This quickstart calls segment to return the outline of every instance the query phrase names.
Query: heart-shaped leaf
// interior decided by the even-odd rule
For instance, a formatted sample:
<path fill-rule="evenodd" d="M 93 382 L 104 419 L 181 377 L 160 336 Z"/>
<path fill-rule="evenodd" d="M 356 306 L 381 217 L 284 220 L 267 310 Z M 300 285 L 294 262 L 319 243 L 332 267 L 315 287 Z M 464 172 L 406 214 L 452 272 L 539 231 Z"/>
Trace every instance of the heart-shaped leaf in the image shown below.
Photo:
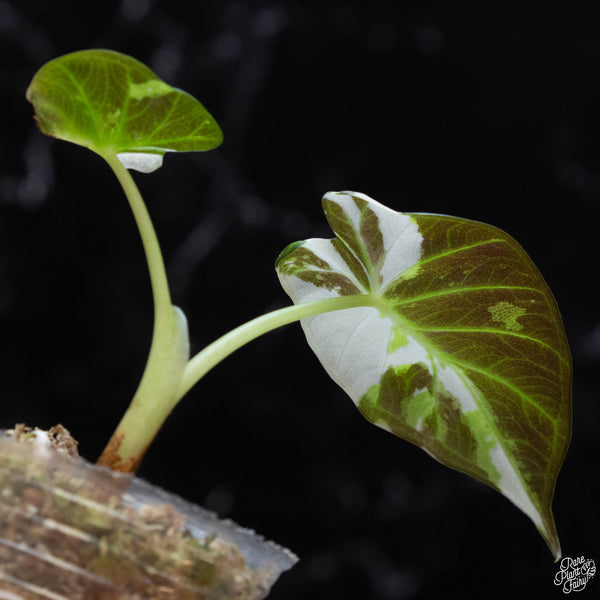
<path fill-rule="evenodd" d="M 148 172 L 160 167 L 165 152 L 210 150 L 222 142 L 221 130 L 213 118 L 200 103 L 190 95 L 165 83 L 145 65 L 131 57 L 110 50 L 84 50 L 65 55 L 46 63 L 35 75 L 27 91 L 27 98 L 34 106 L 38 125 L 43 133 L 87 147 L 103 156 L 117 155 L 126 167 Z"/>
<path fill-rule="evenodd" d="M 571 358 L 556 301 L 538 270 L 516 240 L 493 226 L 449 216 L 398 213 L 359 193 L 328 193 L 323 200 L 326 217 L 336 236 L 333 240 L 315 239 L 290 245 L 276 261 L 281 284 L 295 303 L 358 294 L 371 295 L 373 305 L 318 315 L 301 321 L 308 341 L 330 376 L 347 392 L 367 419 L 426 450 L 443 464 L 470 475 L 501 492 L 532 519 L 557 559 L 561 552 L 551 508 L 556 479 L 569 444 L 571 425 Z"/>

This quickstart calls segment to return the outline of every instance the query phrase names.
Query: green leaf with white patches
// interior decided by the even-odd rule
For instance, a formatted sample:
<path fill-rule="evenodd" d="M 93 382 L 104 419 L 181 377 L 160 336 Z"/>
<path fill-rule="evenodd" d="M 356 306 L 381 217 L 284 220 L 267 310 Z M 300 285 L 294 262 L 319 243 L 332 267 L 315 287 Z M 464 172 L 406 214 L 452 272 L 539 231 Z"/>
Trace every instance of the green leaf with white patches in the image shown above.
<path fill-rule="evenodd" d="M 291 245 L 279 256 L 276 267 L 282 286 L 296 304 L 328 298 L 360 294 L 371 298 L 369 306 L 322 314 L 301 321 L 308 342 L 331 377 L 348 393 L 366 419 L 421 447 L 445 465 L 468 474 L 500 491 L 532 519 L 556 558 L 561 557 L 560 546 L 551 509 L 556 479 L 569 445 L 571 426 L 571 358 L 557 304 L 539 271 L 515 239 L 492 226 L 455 217 L 395 212 L 360 193 L 329 193 L 322 199 L 326 217 L 336 236 L 333 240 L 313 239 Z"/>
<path fill-rule="evenodd" d="M 161 167 L 164 152 L 202 151 L 214 148 L 222 142 L 221 129 L 202 104 L 188 94 L 167 84 L 142 63 L 129 56 L 108 50 L 86 50 L 68 54 L 46 63 L 35 75 L 27 91 L 27 98 L 34 106 L 38 125 L 43 133 L 90 148 L 102 156 L 117 155 L 125 167 L 145 172 L 149 172 Z"/>

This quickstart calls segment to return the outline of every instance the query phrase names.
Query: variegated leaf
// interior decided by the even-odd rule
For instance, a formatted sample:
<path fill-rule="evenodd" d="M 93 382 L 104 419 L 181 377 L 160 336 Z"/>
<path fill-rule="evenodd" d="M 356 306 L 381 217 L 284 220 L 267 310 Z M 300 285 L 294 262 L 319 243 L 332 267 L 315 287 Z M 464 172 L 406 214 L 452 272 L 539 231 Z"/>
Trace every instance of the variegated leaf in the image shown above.
<path fill-rule="evenodd" d="M 115 154 L 126 168 L 147 172 L 154 171 L 162 165 L 162 158 L 165 152 L 205 151 L 216 147 L 222 142 L 222 134 L 218 125 L 202 104 L 190 95 L 165 83 L 146 66 L 132 57 L 111 50 L 93 49 L 74 52 L 54 59 L 43 65 L 35 75 L 27 90 L 27 98 L 34 105 L 38 127 L 45 134 L 87 147 L 104 157 Z"/>
<path fill-rule="evenodd" d="M 282 285 L 295 304 L 333 297 L 360 294 L 371 296 L 373 305 L 318 315 L 301 321 L 308 341 L 330 376 L 347 392 L 367 419 L 426 450 L 443 464 L 470 475 L 501 492 L 532 519 L 557 559 L 561 552 L 551 508 L 556 478 L 569 445 L 571 424 L 571 360 L 564 330 L 555 300 L 538 270 L 516 240 L 493 226 L 449 216 L 398 213 L 357 192 L 328 193 L 323 200 L 326 217 L 336 236 L 333 240 L 315 239 L 290 245 L 278 258 L 277 271 Z"/>

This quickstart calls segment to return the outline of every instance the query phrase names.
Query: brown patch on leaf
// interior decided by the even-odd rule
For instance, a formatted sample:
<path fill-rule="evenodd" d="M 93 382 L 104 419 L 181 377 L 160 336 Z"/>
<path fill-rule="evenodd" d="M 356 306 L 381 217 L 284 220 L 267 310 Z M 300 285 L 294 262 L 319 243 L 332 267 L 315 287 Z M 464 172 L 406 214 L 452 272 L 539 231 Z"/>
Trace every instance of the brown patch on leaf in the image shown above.
<path fill-rule="evenodd" d="M 381 381 L 381 389 L 379 399 L 379 405 L 383 410 L 387 411 L 391 414 L 402 414 L 402 409 L 401 404 L 407 398 L 412 397 L 417 389 L 422 389 L 426 388 L 431 390 L 432 380 L 431 374 L 423 364 L 417 363 L 410 365 L 400 376 L 394 367 L 388 368 Z"/>

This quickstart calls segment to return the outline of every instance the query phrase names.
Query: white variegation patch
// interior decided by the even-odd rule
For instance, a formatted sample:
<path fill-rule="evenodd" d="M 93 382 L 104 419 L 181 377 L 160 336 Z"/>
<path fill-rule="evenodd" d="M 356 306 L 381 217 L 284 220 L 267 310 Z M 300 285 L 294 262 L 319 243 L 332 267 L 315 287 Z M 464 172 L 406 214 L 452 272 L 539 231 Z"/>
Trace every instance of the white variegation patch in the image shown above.
<path fill-rule="evenodd" d="M 279 279 L 282 286 L 286 293 L 293 299 L 295 303 L 304 303 L 326 299 L 340 296 L 339 292 L 335 289 L 328 290 L 326 287 L 318 287 L 311 283 L 294 276 L 283 275 L 279 273 Z M 297 298 L 302 300 L 296 301 Z"/>
<path fill-rule="evenodd" d="M 461 378 L 454 369 L 447 366 L 442 366 L 436 361 L 438 365 L 437 375 L 439 380 L 443 385 L 445 390 L 453 395 L 459 402 L 461 406 L 461 412 L 464 413 L 478 409 L 474 396 L 474 387 L 468 388 L 465 382 L 466 378 Z"/>
<path fill-rule="evenodd" d="M 304 242 L 303 247 L 309 250 L 329 265 L 331 271 L 344 274 L 355 286 L 359 290 L 364 293 L 367 292 L 347 266 L 343 258 L 337 251 L 330 240 L 319 238 L 312 238 Z M 309 284 L 312 289 L 307 288 L 303 288 L 304 295 L 302 301 L 309 301 L 309 298 L 315 300 L 331 297 L 340 296 L 339 290 L 328 290 L 324 287 L 320 287 Z M 288 294 L 293 298 L 294 289 L 296 277 L 292 277 L 282 281 L 282 285 Z M 307 266 L 305 270 L 317 272 L 322 271 L 318 266 Z"/>
<path fill-rule="evenodd" d="M 390 341 L 394 339 L 394 325 L 390 319 L 381 316 L 378 310 L 371 308 L 355 308 L 333 313 L 328 313 L 305 319 L 301 322 L 309 344 L 332 379 L 346 391 L 356 404 L 371 386 L 379 383 L 382 375 L 387 368 L 415 362 L 431 365 L 431 360 L 425 349 L 411 337 L 407 336 L 408 344 L 398 347 L 393 353 L 388 352 Z M 360 231 L 361 214 L 352 197 L 357 197 L 367 202 L 370 208 L 378 217 L 386 254 L 383 265 L 383 284 L 387 285 L 403 271 L 415 265 L 420 260 L 422 237 L 416 225 L 410 217 L 389 209 L 363 194 L 351 192 L 329 192 L 323 198 L 339 205 L 350 218 L 356 231 Z M 281 285 L 296 304 L 331 298 L 340 295 L 339 291 L 318 286 L 294 276 L 279 274 Z M 333 271 L 344 274 L 362 292 L 367 293 L 330 240 L 315 238 L 305 241 L 303 246 L 328 264 Z M 319 271 L 318 267 L 307 266 L 307 270 Z"/>
<path fill-rule="evenodd" d="M 382 375 L 390 367 L 420 362 L 431 366 L 430 358 L 426 350 L 411 337 L 407 335 L 407 344 L 398 348 L 392 353 L 388 352 L 389 343 L 394 334 L 393 324 L 388 318 L 382 317 L 376 309 L 368 307 L 361 307 L 319 315 L 301 321 L 308 343 L 329 375 L 351 398 L 357 405 L 362 397 L 372 386 L 380 383 Z"/>
<path fill-rule="evenodd" d="M 543 527 L 543 521 L 539 512 L 532 502 L 519 476 L 512 465 L 500 443 L 497 443 L 495 447 L 491 450 L 491 458 L 494 465 L 500 473 L 501 478 L 497 485 L 505 496 L 510 500 L 529 517 L 537 527 Z"/>
<path fill-rule="evenodd" d="M 135 170 L 144 173 L 150 173 L 161 167 L 163 162 L 163 154 L 136 152 L 123 152 L 116 155 L 125 168 Z"/>
<path fill-rule="evenodd" d="M 375 201 L 364 194 L 358 192 L 344 191 L 338 192 L 329 192 L 324 195 L 323 198 L 342 207 L 354 226 L 355 230 L 359 230 L 360 226 L 361 212 L 352 199 L 354 197 L 360 198 L 365 201 L 373 204 Z"/>
<path fill-rule="evenodd" d="M 383 205 L 364 194 L 356 192 L 330 192 L 324 195 L 324 199 L 339 204 L 349 216 L 356 230 L 360 232 L 360 212 L 352 198 L 356 197 L 368 202 L 370 208 L 379 219 L 379 228 L 383 238 L 383 244 L 386 255 L 379 273 L 382 277 L 381 286 L 382 291 L 403 272 L 417 264 L 421 257 L 421 250 L 423 238 L 416 224 L 409 215 L 402 214 Z"/>
<path fill-rule="evenodd" d="M 373 385 L 379 383 L 382 373 L 381 369 L 388 357 L 386 343 L 381 343 L 381 339 L 389 339 L 390 322 L 386 319 L 382 319 L 377 310 L 369 307 L 361 307 L 314 316 L 301 321 L 308 343 L 329 375 L 351 398 L 357 404 L 364 393 Z M 361 368 L 356 368 L 358 360 Z"/>

